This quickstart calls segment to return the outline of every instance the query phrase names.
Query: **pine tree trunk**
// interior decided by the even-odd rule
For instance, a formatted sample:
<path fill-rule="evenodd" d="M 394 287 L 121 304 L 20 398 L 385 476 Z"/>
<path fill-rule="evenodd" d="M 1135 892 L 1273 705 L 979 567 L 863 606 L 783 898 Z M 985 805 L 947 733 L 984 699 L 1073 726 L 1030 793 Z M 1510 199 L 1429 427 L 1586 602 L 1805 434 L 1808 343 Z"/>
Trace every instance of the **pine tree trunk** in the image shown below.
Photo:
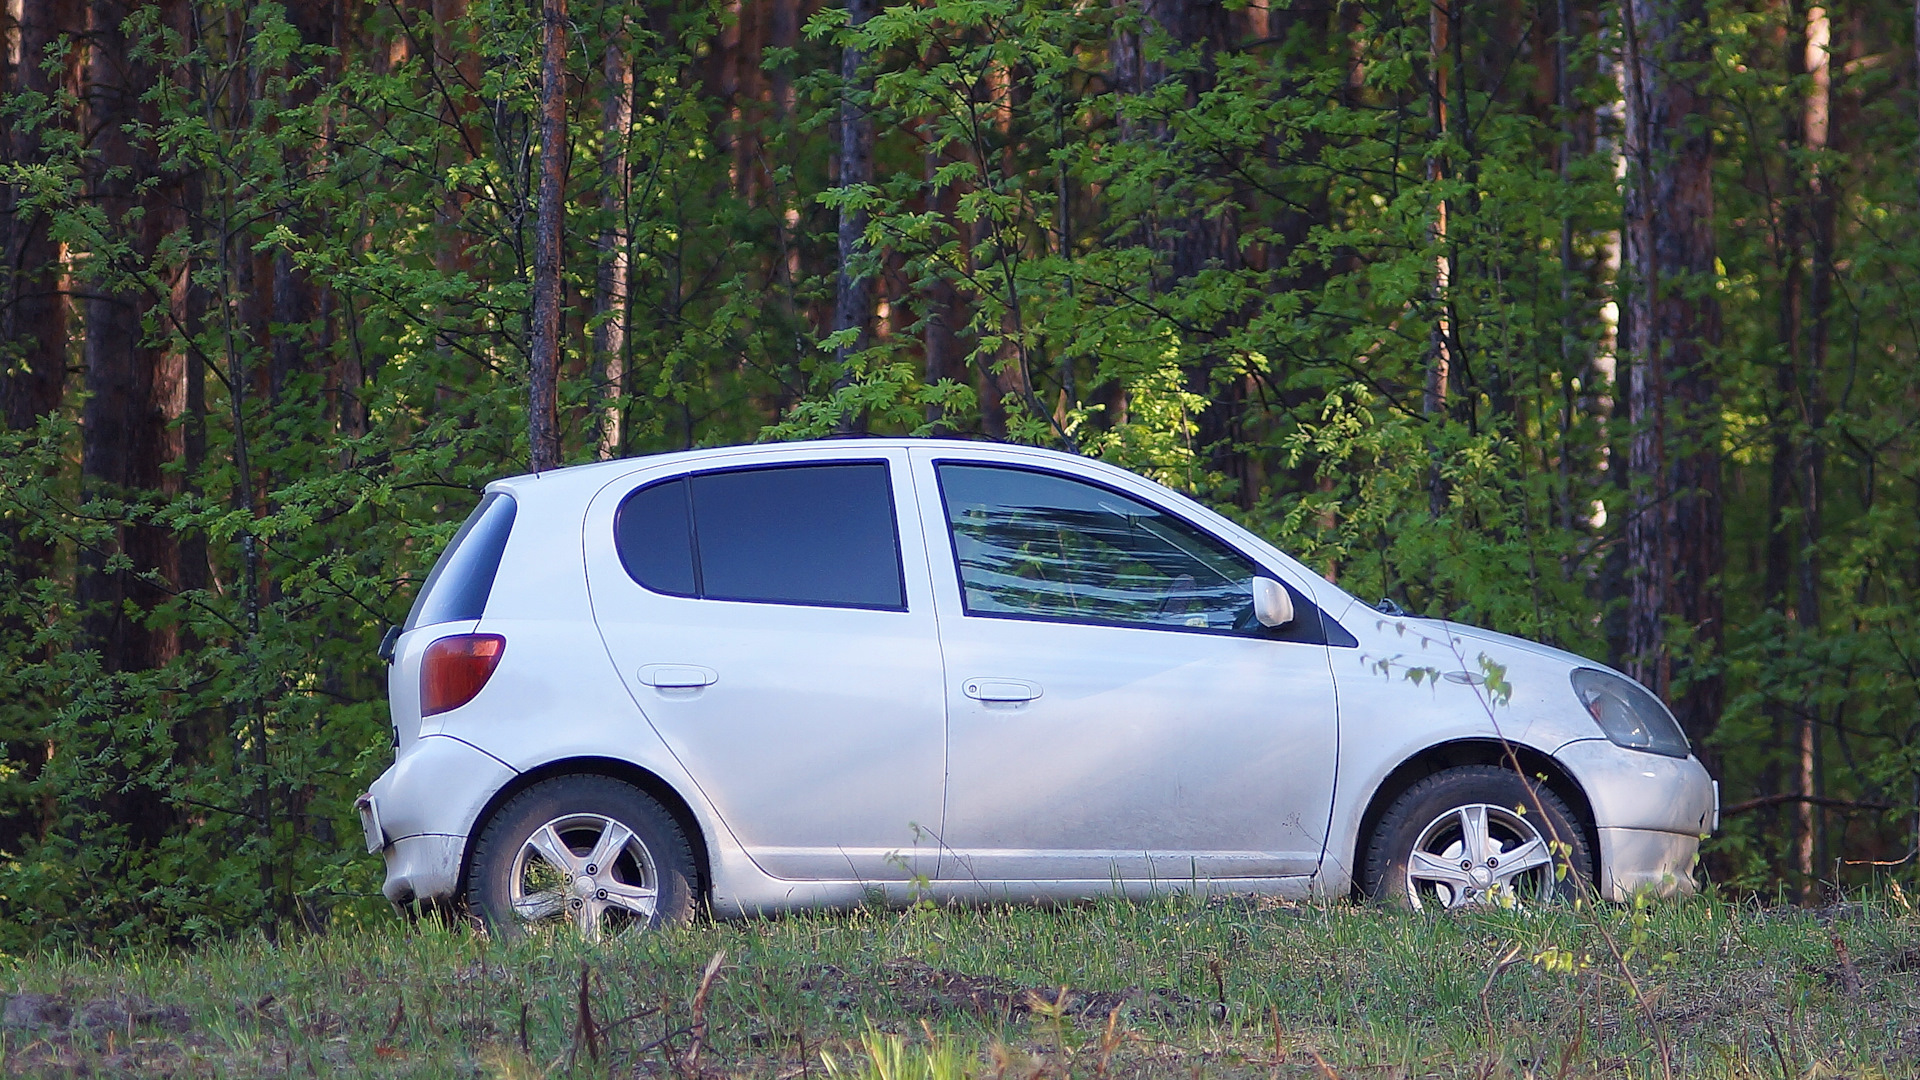
<path fill-rule="evenodd" d="M 117 277 L 128 267 L 104 267 L 85 286 L 83 364 L 88 399 L 82 411 L 82 470 L 88 497 L 119 496 L 158 489 L 165 452 L 165 416 L 154 378 L 163 354 L 143 340 L 142 320 L 152 301 Z M 122 31 L 129 11 L 115 0 L 94 0 L 89 6 L 85 106 L 98 157 L 88 183 L 91 196 L 109 221 L 129 234 L 131 260 L 143 266 L 157 249 L 167 216 L 163 212 L 133 213 L 140 205 L 139 185 L 158 172 L 154 148 L 129 133 L 128 125 L 153 121 L 152 110 L 137 99 L 153 79 L 150 67 L 129 61 L 132 45 Z M 110 671 L 140 670 L 152 666 L 154 639 L 127 607 L 147 608 L 159 598 L 132 573 L 107 569 L 105 552 L 84 552 L 80 588 L 89 638 Z M 168 560 L 166 533 L 151 526 L 129 523 L 120 526 L 119 548 L 133 560 L 136 571 L 151 570 Z"/>
<path fill-rule="evenodd" d="M 797 47 L 800 38 L 801 6 L 800 0 L 767 0 L 770 6 L 768 28 L 770 47 L 783 50 Z M 777 120 L 784 124 L 792 114 L 796 103 L 793 94 L 791 62 L 776 64 L 769 73 L 769 94 L 773 104 Z"/>
<path fill-rule="evenodd" d="M 85 284 L 83 366 L 88 399 L 82 411 L 81 467 L 84 499 L 137 498 L 164 489 L 163 465 L 181 453 L 168 424 L 185 406 L 184 358 L 149 341 L 143 322 L 157 300 L 122 275 L 151 266 L 164 238 L 180 222 L 178 181 L 160 176 L 158 147 L 129 127 L 157 123 L 155 107 L 139 99 L 158 75 L 149 62 L 134 58 L 134 43 L 124 34 L 129 8 L 115 0 L 94 0 L 88 6 L 84 106 L 97 157 L 87 181 L 89 193 L 109 223 L 129 240 L 126 265 L 102 266 Z M 89 647 L 97 649 L 108 672 L 146 671 L 174 659 L 179 643 L 173 631 L 149 628 L 144 617 L 167 599 L 167 591 L 142 577 L 151 573 L 169 585 L 180 580 L 179 547 L 171 529 L 125 518 L 118 526 L 118 547 L 132 568 L 109 569 L 107 550 L 82 551 L 78 589 Z M 129 846 L 142 849 L 162 842 L 177 819 L 158 790 L 127 776 L 102 801 L 101 810 L 126 829 Z M 164 25 L 178 25 L 178 8 L 169 3 L 159 14 Z"/>
<path fill-rule="evenodd" d="M 1570 535 L 1577 529 L 1573 492 L 1574 455 L 1570 439 L 1577 407 L 1575 381 L 1592 382 L 1574 331 L 1573 285 L 1575 264 L 1574 223 L 1570 213 L 1562 212 L 1558 241 L 1559 271 L 1559 342 L 1561 395 L 1557 420 L 1558 448 L 1555 456 L 1558 474 L 1557 513 L 1559 528 Z M 1556 0 L 1553 82 L 1555 106 L 1560 113 L 1559 136 L 1556 158 L 1556 175 L 1563 186 L 1571 186 L 1575 148 L 1573 79 L 1568 52 L 1576 34 L 1570 0 Z M 1562 556 L 1562 576 L 1570 579 L 1574 568 L 1570 557 Z"/>
<path fill-rule="evenodd" d="M 63 391 L 68 343 L 68 306 L 58 245 L 50 234 L 46 215 L 20 205 L 21 189 L 0 186 L 0 339 L 12 353 L 0 367 L 0 424 L 13 431 L 28 430 L 59 405 Z M 79 33 L 79 8 L 75 0 L 23 0 L 16 29 L 19 58 L 4 89 L 10 94 L 51 94 L 60 89 L 41 67 L 47 49 L 62 35 Z M 8 161 L 25 164 L 42 159 L 43 136 L 14 122 L 7 126 L 3 151 Z"/>
<path fill-rule="evenodd" d="M 1709 63 L 1704 0 L 1624 0 L 1627 176 L 1623 324 L 1631 367 L 1629 392 L 1631 498 L 1626 532 L 1629 563 L 1628 658 L 1630 672 L 1668 700 L 1696 745 L 1714 730 L 1720 713 L 1720 678 L 1690 669 L 1690 660 L 1717 647 L 1723 632 L 1717 581 L 1723 562 L 1717 417 L 1719 393 L 1710 353 L 1719 341 L 1719 309 L 1711 289 L 1715 270 L 1711 140 L 1703 119 L 1710 104 L 1700 85 Z M 1691 628 L 1691 644 L 1684 653 L 1669 631 L 1672 621 Z"/>
<path fill-rule="evenodd" d="M 850 357 L 869 346 L 873 308 L 873 283 L 854 268 L 868 220 L 866 210 L 842 207 L 838 227 L 838 268 L 833 331 L 858 330 L 853 341 L 836 348 L 837 386 L 845 386 L 851 381 Z M 841 51 L 842 99 L 839 118 L 838 183 L 842 188 L 870 184 L 873 179 L 873 124 L 864 102 L 855 98 L 871 91 L 871 81 L 862 77 L 861 69 L 868 60 L 864 51 L 849 43 Z M 848 0 L 848 24 L 860 28 L 874 12 L 875 0 Z M 848 412 L 839 419 L 840 432 L 858 431 L 863 419 Z"/>
<path fill-rule="evenodd" d="M 1245 311 L 1222 310 L 1212 324 L 1202 327 L 1203 350 L 1191 365 L 1187 386 L 1208 402 L 1195 419 L 1195 441 L 1206 469 L 1228 478 L 1232 500 L 1241 507 L 1250 509 L 1255 498 L 1246 453 L 1240 446 L 1246 403 L 1246 380 L 1210 344 L 1245 323 Z M 1191 283 L 1208 270 L 1238 271 L 1243 265 L 1239 246 L 1240 222 L 1238 199 L 1230 197 L 1221 204 L 1197 206 L 1197 200 L 1181 199 L 1193 208 L 1170 221 L 1169 265 L 1171 282 Z M 1184 74 L 1189 106 L 1216 87 L 1217 56 L 1231 49 L 1234 14 L 1216 0 L 1152 0 L 1147 9 L 1183 49 L 1199 49 L 1198 67 Z M 1167 77 L 1163 65 L 1148 63 L 1143 74 L 1157 80 Z"/>
<path fill-rule="evenodd" d="M 311 325 L 318 308 L 316 291 L 308 273 L 296 263 L 289 249 L 278 247 L 271 258 L 269 371 L 268 380 L 270 400 L 277 406 L 285 400 L 292 381 L 313 369 L 318 362 Z M 330 44 L 332 20 L 331 0 L 292 0 L 285 5 L 285 14 L 304 46 L 324 46 Z M 306 108 L 314 102 L 324 79 L 313 78 L 302 81 L 292 80 L 280 96 L 282 109 Z M 290 174 L 297 175 L 302 166 L 301 149 L 288 149 L 284 162 Z M 298 231 L 305 231 L 306 223 L 298 220 L 286 223 Z M 310 62 L 303 59 L 290 62 L 289 67 L 298 70 Z"/>
<path fill-rule="evenodd" d="M 562 300 L 563 158 L 566 129 L 564 66 L 566 54 L 566 0 L 543 0 L 543 55 L 540 100 L 540 171 L 534 239 L 529 428 L 531 467 L 536 473 L 558 468 L 561 460 L 557 405 Z"/>
<path fill-rule="evenodd" d="M 948 379 L 964 379 L 965 358 L 957 332 L 965 321 L 960 312 L 958 292 L 945 277 L 936 276 L 930 283 L 921 302 L 925 307 L 925 324 L 923 334 L 924 380 L 929 386 Z M 928 209 L 957 230 L 965 227 L 956 219 L 958 192 L 950 185 L 930 197 Z M 924 176 L 930 183 L 944 163 L 944 157 L 929 146 L 923 152 Z M 925 415 L 928 425 L 938 427 L 946 423 L 945 409 L 936 404 L 928 404 Z"/>
<path fill-rule="evenodd" d="M 0 331 L 0 430 L 31 431 L 42 418 L 58 409 L 63 398 L 69 345 L 69 305 L 65 272 L 46 215 L 20 205 L 21 190 L 0 185 Z M 59 89 L 58 80 L 47 76 L 41 66 L 48 47 L 63 35 L 79 35 L 81 6 L 74 0 L 23 0 L 15 29 L 19 56 L 0 92 L 50 94 Z M 1 578 L 12 588 L 57 573 L 55 547 L 9 522 L 0 523 Z M 0 731 L 0 767 L 20 784 L 33 784 L 49 760 L 52 746 L 30 719 L 25 730 Z M 20 853 L 54 826 L 54 815 L 46 801 L 24 802 L 17 807 L 10 804 L 0 814 L 0 850 Z M 8 126 L 0 150 L 11 163 L 28 163 L 42 159 L 44 138 L 14 122 Z M 0 623 L 0 631 L 30 633 L 30 625 Z"/>

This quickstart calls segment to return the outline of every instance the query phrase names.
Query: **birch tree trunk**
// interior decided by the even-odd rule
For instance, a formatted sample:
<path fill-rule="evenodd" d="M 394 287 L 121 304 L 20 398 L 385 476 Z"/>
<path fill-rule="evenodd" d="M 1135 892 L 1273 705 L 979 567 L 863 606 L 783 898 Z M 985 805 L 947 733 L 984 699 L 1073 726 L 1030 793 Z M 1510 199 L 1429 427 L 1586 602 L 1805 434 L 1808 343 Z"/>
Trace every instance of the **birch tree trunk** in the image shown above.
<path fill-rule="evenodd" d="M 602 460 L 617 458 L 624 452 L 624 398 L 626 391 L 626 324 L 628 315 L 627 142 L 631 121 L 633 82 L 631 66 L 621 34 L 611 34 L 604 56 L 605 97 L 602 108 L 602 130 L 606 148 L 602 163 L 601 207 L 607 223 L 599 236 L 599 260 L 596 278 L 594 352 L 601 369 L 604 398 L 598 452 Z"/>
<path fill-rule="evenodd" d="M 560 344 L 562 290 L 563 186 L 564 144 L 566 137 L 565 63 L 566 49 L 566 0 L 543 0 L 543 51 L 539 125 L 540 169 L 534 238 L 530 393 L 528 421 L 531 467 L 536 473 L 558 468 L 561 460 L 557 410 L 557 390 Z"/>
<path fill-rule="evenodd" d="M 1799 437 L 1794 450 L 1793 469 L 1798 488 L 1800 545 L 1796 560 L 1796 620 L 1804 631 L 1817 635 L 1821 625 L 1819 553 L 1825 456 L 1822 440 L 1826 409 L 1823 381 L 1828 337 L 1827 310 L 1830 300 L 1835 203 L 1819 157 L 1829 146 L 1831 103 L 1830 21 L 1826 8 L 1813 5 L 1806 12 L 1804 56 L 1809 88 L 1802 115 L 1802 142 L 1811 157 L 1806 180 L 1809 267 L 1802 305 L 1804 336 L 1795 389 Z M 1798 738 L 1798 789 L 1804 797 L 1798 805 L 1796 857 L 1804 889 L 1811 889 L 1821 861 L 1822 813 L 1812 800 L 1821 795 L 1819 703 L 1810 700 L 1800 703 Z"/>
<path fill-rule="evenodd" d="M 1438 199 L 1427 229 L 1427 242 L 1437 250 L 1429 296 L 1434 319 L 1429 331 L 1428 357 L 1421 411 L 1436 428 L 1446 421 L 1452 366 L 1452 356 L 1447 311 L 1451 274 L 1446 252 L 1448 205 L 1444 198 Z M 1436 5 L 1429 8 L 1429 42 L 1428 65 L 1430 138 L 1436 145 L 1424 163 L 1427 184 L 1437 187 L 1445 178 L 1445 166 L 1438 147 L 1448 128 L 1448 98 L 1446 58 L 1452 19 L 1451 12 Z M 1441 467 L 1440 450 L 1429 442 L 1431 461 L 1428 480 L 1430 516 L 1437 520 L 1444 513 L 1448 498 L 1446 482 Z"/>

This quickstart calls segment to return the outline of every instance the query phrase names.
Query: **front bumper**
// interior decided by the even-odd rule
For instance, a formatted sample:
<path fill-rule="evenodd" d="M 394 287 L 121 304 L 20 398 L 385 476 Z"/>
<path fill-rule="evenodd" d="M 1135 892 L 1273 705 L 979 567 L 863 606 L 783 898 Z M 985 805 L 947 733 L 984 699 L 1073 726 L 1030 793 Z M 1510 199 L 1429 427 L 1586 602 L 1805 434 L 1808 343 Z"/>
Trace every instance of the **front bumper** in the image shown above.
<path fill-rule="evenodd" d="M 1652 830 L 1697 836 L 1711 831 L 1715 824 L 1717 796 L 1712 778 L 1696 758 L 1679 759 L 1618 747 L 1601 737 L 1570 742 L 1554 752 L 1554 757 L 1566 767 L 1588 797 L 1597 827 Z"/>
<path fill-rule="evenodd" d="M 1701 838 L 1718 824 L 1718 788 L 1696 758 L 1679 759 L 1617 747 L 1603 738 L 1577 740 L 1560 747 L 1554 755 L 1571 773 L 1589 799 L 1599 837 L 1600 890 L 1605 899 L 1628 900 L 1637 892 L 1648 891 L 1660 896 L 1691 895 L 1698 889 L 1692 877 Z"/>

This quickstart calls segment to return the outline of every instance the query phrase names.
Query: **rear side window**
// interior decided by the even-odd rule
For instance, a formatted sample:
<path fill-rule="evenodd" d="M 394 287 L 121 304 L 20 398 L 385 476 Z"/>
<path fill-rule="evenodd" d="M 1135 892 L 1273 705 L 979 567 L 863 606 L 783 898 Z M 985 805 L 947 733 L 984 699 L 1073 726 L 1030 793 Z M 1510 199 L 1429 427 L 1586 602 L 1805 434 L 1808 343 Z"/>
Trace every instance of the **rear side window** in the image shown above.
<path fill-rule="evenodd" d="M 693 556 L 690 496 L 686 479 L 682 478 L 645 488 L 627 497 L 617 512 L 616 525 L 619 555 L 630 576 L 655 591 L 687 596 L 699 595 Z"/>
<path fill-rule="evenodd" d="M 449 622 L 478 620 L 483 614 L 515 518 L 516 504 L 511 496 L 499 492 L 487 494 L 462 525 L 433 568 L 414 603 L 404 628 Z"/>
<path fill-rule="evenodd" d="M 698 474 L 646 487 L 625 498 L 616 517 L 616 543 L 624 567 L 638 583 L 657 592 L 721 600 L 904 610 L 906 606 L 896 519 L 887 466 L 883 461 L 770 467 Z"/>

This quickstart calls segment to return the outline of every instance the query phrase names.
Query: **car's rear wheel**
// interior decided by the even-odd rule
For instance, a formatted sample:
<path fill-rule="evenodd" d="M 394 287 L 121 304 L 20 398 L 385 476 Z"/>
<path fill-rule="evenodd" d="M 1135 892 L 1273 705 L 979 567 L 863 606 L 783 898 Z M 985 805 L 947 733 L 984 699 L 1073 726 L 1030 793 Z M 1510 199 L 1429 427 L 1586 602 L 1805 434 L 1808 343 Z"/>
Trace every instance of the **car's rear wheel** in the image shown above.
<path fill-rule="evenodd" d="M 489 820 L 475 846 L 467 893 L 468 904 L 496 933 L 517 934 L 549 928 L 566 928 L 592 941 L 626 929 L 684 922 L 691 916 L 694 858 L 683 828 L 657 801 L 630 784 L 604 776 L 563 776 L 541 782 L 509 799 Z"/>
<path fill-rule="evenodd" d="M 1372 831 L 1364 858 L 1363 889 L 1370 898 L 1425 909 L 1451 909 L 1482 905 L 1542 904 L 1577 896 L 1589 888 L 1590 853 L 1584 832 L 1566 802 L 1542 784 L 1497 766 L 1462 766 L 1423 778 L 1394 800 Z"/>

